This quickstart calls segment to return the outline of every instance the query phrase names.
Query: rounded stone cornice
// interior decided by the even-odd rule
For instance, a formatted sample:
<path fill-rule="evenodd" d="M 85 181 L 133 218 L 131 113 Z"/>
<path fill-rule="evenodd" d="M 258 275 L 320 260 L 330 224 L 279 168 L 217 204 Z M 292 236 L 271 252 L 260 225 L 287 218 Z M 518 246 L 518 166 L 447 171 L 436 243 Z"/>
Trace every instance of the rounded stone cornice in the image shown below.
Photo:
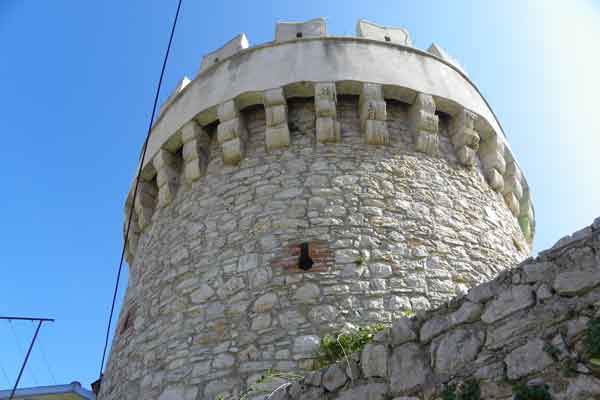
<path fill-rule="evenodd" d="M 244 107 L 263 102 L 262 91 L 283 86 L 287 97 L 309 97 L 313 95 L 312 85 L 316 82 L 336 82 L 338 94 L 359 94 L 359 86 L 351 83 L 369 82 L 384 85 L 384 97 L 412 103 L 417 93 L 425 93 L 433 96 L 438 110 L 453 115 L 461 106 L 482 117 L 476 121 L 480 132 L 493 131 L 504 136 L 499 122 L 485 99 L 471 80 L 454 65 L 430 53 L 411 47 L 364 38 L 350 37 L 320 37 L 278 43 L 272 42 L 243 50 L 223 60 L 200 72 L 197 77 L 171 99 L 154 124 L 148 146 L 147 164 L 160 148 L 186 123 L 195 118 L 200 124 L 208 124 L 217 120 L 217 105 L 233 98 Z M 508 149 L 508 143 L 503 139 Z"/>

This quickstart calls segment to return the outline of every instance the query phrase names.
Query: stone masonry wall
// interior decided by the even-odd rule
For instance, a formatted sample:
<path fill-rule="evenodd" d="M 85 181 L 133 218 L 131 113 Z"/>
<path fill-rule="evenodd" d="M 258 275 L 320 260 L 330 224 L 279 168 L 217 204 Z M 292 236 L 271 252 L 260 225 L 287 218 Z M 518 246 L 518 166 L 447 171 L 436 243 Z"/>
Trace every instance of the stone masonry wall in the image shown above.
<path fill-rule="evenodd" d="M 550 397 L 528 397 L 524 399 L 585 400 L 600 399 L 600 369 L 586 347 L 588 321 L 600 318 L 600 217 L 594 224 L 559 242 L 551 249 L 511 270 L 505 271 L 492 281 L 478 286 L 438 308 L 394 323 L 391 329 L 378 333 L 362 351 L 324 369 L 309 374 L 301 381 L 285 386 L 272 395 L 271 399 L 407 400 L 442 399 L 442 393 L 450 387 L 479 386 L 480 397 L 467 397 L 468 400 L 513 399 L 513 385 L 520 384 L 530 388 L 545 388 Z M 593 338 L 600 344 L 600 332 Z"/>
<path fill-rule="evenodd" d="M 322 335 L 330 330 L 379 322 L 391 324 L 407 311 L 419 311 L 438 306 L 526 258 L 529 246 L 501 194 L 487 184 L 478 161 L 471 169 L 459 164 L 444 119 L 440 118 L 440 155 L 432 156 L 415 151 L 414 136 L 409 127 L 408 105 L 388 100 L 388 146 L 365 145 L 358 110 L 358 97 L 339 96 L 336 115 L 341 125 L 341 142 L 327 145 L 315 143 L 314 99 L 289 99 L 287 105 L 291 143 L 287 149 L 265 151 L 265 113 L 263 107 L 250 107 L 242 112 L 249 133 L 244 157 L 238 166 L 226 166 L 213 131 L 206 176 L 191 185 L 182 181 L 171 204 L 156 211 L 151 223 L 140 235 L 126 295 L 99 399 L 212 399 L 219 395 L 236 395 L 268 369 L 303 371 L 313 368 L 314 351 Z M 297 267 L 301 244 L 306 243 L 315 268 L 306 271 Z M 471 343 L 482 342 L 482 335 L 466 333 Z"/>

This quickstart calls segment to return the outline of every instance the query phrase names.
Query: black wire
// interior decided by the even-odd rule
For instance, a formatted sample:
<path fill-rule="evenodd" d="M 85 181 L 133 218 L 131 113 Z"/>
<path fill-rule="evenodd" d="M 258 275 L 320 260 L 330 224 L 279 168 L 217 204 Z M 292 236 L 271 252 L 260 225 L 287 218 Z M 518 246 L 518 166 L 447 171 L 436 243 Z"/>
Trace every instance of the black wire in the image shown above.
<path fill-rule="evenodd" d="M 131 210 L 129 214 L 120 260 L 112 301 L 105 341 L 100 370 L 99 379 L 101 379 L 109 340 L 110 332 L 115 305 L 119 284 L 130 229 L 140 178 L 142 166 L 143 168 L 148 143 L 151 132 L 159 96 L 163 78 L 176 26 L 180 11 L 182 0 L 179 0 L 177 10 L 172 25 L 168 46 L 164 58 L 157 88 L 154 100 L 152 112 L 145 141 L 142 150 L 142 154 L 136 178 L 134 190 L 131 205 Z"/>

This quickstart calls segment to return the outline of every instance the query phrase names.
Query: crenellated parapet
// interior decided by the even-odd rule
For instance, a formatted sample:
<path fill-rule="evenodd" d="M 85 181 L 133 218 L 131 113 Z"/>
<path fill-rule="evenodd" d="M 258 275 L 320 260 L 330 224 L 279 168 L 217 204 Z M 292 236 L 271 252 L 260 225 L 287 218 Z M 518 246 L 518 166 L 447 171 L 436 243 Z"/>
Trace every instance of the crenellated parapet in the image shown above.
<path fill-rule="evenodd" d="M 206 174 L 211 143 L 215 139 L 221 149 L 223 164 L 234 168 L 242 163 L 246 155 L 249 134 L 243 110 L 251 106 L 263 106 L 265 114 L 265 151 L 272 153 L 295 146 L 289 130 L 288 99 L 314 98 L 314 143 L 333 146 L 344 141 L 337 104 L 339 96 L 357 96 L 360 123 L 365 145 L 388 145 L 395 140 L 389 131 L 390 117 L 386 106 L 389 101 L 399 102 L 407 106 L 407 122 L 415 151 L 439 158 L 442 137 L 440 116 L 444 116 L 444 129 L 459 165 L 465 168 L 476 168 L 494 191 L 499 192 L 529 241 L 533 238 L 535 223 L 529 187 L 512 153 L 500 126 L 489 106 L 476 87 L 450 57 L 436 45 L 425 52 L 411 46 L 408 32 L 402 29 L 380 27 L 365 21 L 358 21 L 356 38 L 328 36 L 324 19 L 317 19 L 302 23 L 278 23 L 275 42 L 249 48 L 245 35 L 241 34 L 220 49 L 205 56 L 200 73 L 192 82 L 184 78 L 165 104 L 153 127 L 136 203 L 126 208 L 135 212 L 136 229 L 143 231 L 151 222 L 156 210 L 171 203 L 182 184 L 193 184 Z M 217 125 L 214 138 L 205 127 Z"/>

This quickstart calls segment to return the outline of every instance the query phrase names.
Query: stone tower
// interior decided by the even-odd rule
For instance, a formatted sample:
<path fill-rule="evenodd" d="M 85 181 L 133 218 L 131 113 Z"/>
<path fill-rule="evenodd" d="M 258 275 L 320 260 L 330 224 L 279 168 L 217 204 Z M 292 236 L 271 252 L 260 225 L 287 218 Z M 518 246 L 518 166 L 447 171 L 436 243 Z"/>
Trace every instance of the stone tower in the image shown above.
<path fill-rule="evenodd" d="M 323 18 L 301 23 L 277 23 L 275 41 L 250 48 L 244 33 L 203 58 L 199 72 L 194 80 L 184 78 L 163 106 L 151 134 L 136 202 L 126 201 L 126 216 L 133 212 L 133 228 L 127 244 L 129 283 L 99 399 L 212 399 L 221 394 L 236 394 L 267 370 L 301 371 L 313 368 L 314 351 L 324 333 L 378 322 L 389 323 L 405 314 L 438 305 L 521 260 L 529 254 L 535 226 L 530 191 L 494 113 L 464 70 L 435 43 L 426 52 L 412 46 L 407 30 L 358 21 L 356 38 L 328 36 Z"/>

